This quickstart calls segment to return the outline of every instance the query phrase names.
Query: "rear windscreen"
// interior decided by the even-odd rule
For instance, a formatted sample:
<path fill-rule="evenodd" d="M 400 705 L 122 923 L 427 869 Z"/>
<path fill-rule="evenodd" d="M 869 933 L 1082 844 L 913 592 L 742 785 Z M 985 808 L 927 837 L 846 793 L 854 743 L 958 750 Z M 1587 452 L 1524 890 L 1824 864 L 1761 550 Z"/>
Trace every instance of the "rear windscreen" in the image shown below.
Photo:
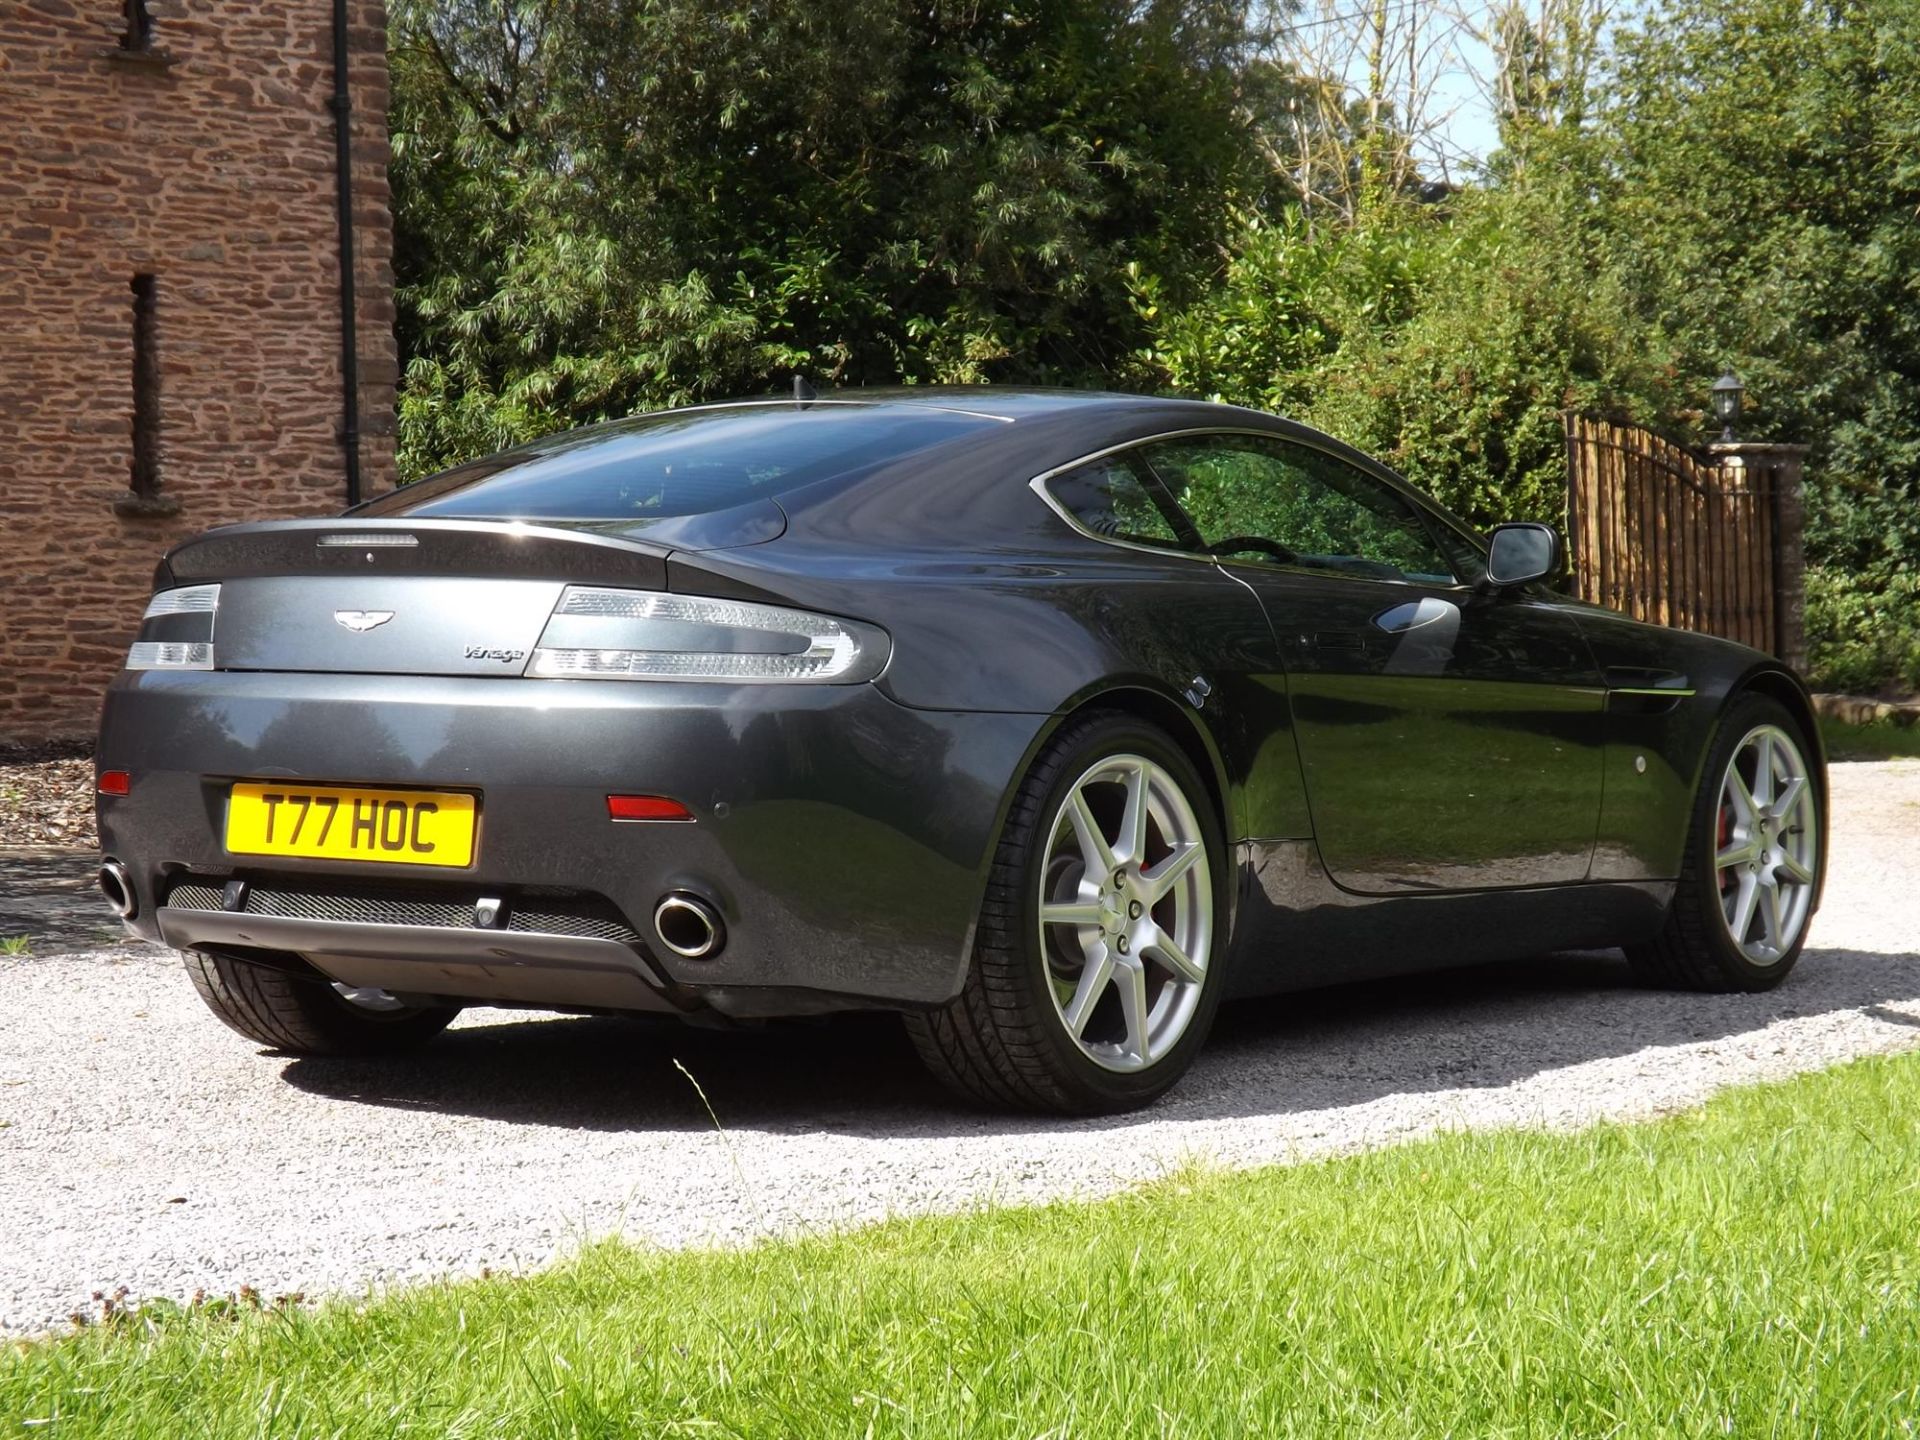
<path fill-rule="evenodd" d="M 783 494 L 823 480 L 840 478 L 993 425 L 991 418 L 912 405 L 814 403 L 803 407 L 793 404 L 730 406 L 646 416 L 574 433 L 455 469 L 402 488 L 359 509 L 358 514 L 433 517 L 622 521 L 704 514 Z"/>

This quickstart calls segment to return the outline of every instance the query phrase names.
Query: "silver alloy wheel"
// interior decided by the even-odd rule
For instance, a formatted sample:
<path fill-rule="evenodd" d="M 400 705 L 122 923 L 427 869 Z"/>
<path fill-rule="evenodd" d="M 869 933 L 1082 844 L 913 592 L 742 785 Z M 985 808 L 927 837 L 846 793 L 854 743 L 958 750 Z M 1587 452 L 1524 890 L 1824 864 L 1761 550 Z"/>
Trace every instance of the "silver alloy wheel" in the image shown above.
<path fill-rule="evenodd" d="M 1184 1034 L 1198 1009 L 1211 950 L 1213 895 L 1204 835 L 1192 805 L 1169 770 L 1140 755 L 1119 754 L 1094 763 L 1071 785 L 1047 832 L 1039 908 L 1039 939 L 1057 1014 L 1080 1051 L 1101 1067 L 1118 1072 L 1140 1071 L 1168 1052 Z"/>
<path fill-rule="evenodd" d="M 1716 812 L 1716 876 L 1723 920 L 1732 939 L 1749 960 L 1761 965 L 1777 964 L 1792 947 L 1810 915 L 1819 863 L 1818 807 L 1807 765 L 1794 739 L 1778 726 L 1761 725 L 1749 732 L 1735 749 L 1727 765 Z"/>

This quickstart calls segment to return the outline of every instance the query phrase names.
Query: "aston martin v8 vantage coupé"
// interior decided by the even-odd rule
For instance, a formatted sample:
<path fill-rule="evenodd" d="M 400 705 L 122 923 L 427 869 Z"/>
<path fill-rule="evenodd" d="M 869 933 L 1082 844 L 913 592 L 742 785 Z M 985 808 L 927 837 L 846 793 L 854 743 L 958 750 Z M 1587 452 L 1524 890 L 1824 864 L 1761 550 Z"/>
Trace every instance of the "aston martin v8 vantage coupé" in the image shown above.
<path fill-rule="evenodd" d="M 1557 594 L 1560 539 L 1545 525 L 1500 525 L 1485 538 L 1366 456 L 1296 423 L 1228 406 L 1134 396 L 983 389 L 864 391 L 682 408 L 557 435 L 386 493 L 340 517 L 217 528 L 172 550 L 104 712 L 98 755 L 104 892 L 134 931 L 175 947 L 214 1014 L 257 1043 L 301 1053 L 389 1051 L 426 1042 L 465 1004 L 756 1018 L 860 1008 L 898 1011 L 932 1070 L 963 1095 L 994 1105 L 1097 1113 L 1147 1103 L 1185 1071 L 1223 999 L 1581 946 L 1620 946 L 1650 984 L 1715 989 L 1765 989 L 1793 967 L 1820 896 L 1827 786 L 1805 689 L 1772 657 L 1722 640 L 1645 625 Z"/>

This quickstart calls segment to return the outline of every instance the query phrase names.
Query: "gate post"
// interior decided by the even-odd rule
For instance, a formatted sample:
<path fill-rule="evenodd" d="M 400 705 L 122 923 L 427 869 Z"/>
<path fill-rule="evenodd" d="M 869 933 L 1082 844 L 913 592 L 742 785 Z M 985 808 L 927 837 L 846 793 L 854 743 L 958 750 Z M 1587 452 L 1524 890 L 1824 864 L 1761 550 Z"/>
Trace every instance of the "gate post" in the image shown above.
<path fill-rule="evenodd" d="M 1771 549 L 1770 562 L 1773 622 L 1772 653 L 1796 672 L 1804 674 L 1807 662 L 1804 619 L 1805 585 L 1803 472 L 1808 446 L 1795 444 L 1731 442 L 1709 444 L 1705 448 L 1727 481 L 1744 488 L 1768 505 L 1771 521 Z"/>

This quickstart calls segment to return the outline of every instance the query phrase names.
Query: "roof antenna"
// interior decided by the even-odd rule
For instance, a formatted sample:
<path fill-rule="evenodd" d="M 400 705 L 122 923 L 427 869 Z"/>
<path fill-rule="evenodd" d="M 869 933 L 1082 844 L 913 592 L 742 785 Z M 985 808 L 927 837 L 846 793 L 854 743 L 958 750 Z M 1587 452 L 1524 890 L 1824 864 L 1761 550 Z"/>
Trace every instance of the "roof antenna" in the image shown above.
<path fill-rule="evenodd" d="M 802 373 L 795 372 L 792 378 L 794 400 L 803 406 L 808 403 L 818 399 L 818 392 Z"/>

